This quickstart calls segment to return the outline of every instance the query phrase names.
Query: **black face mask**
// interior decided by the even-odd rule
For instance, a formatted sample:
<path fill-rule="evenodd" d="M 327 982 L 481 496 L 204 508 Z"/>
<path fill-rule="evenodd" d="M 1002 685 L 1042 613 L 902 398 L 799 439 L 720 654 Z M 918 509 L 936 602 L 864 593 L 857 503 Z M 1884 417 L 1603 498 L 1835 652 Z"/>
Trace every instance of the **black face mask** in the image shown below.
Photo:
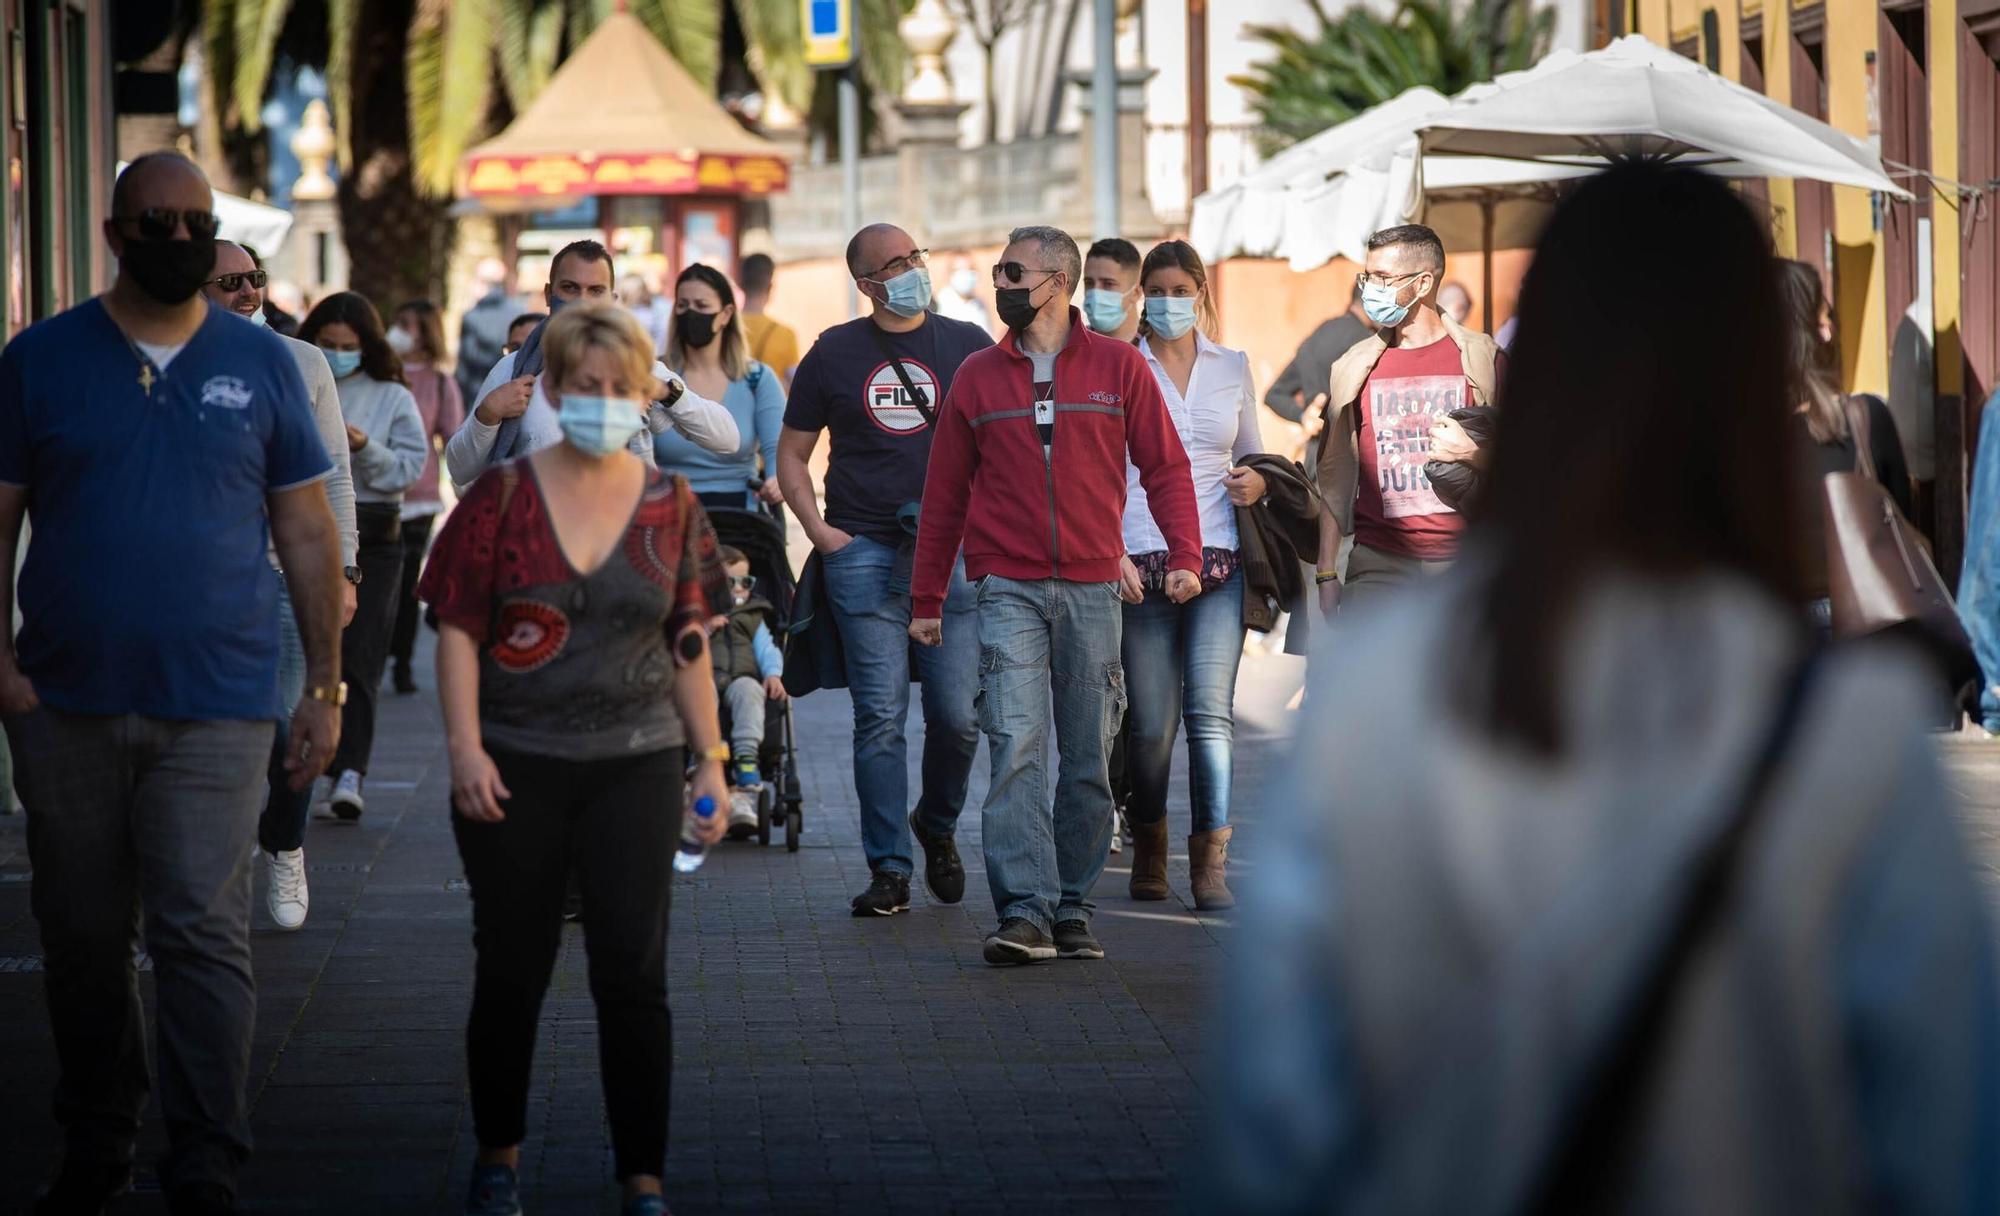
<path fill-rule="evenodd" d="M 1034 288 L 1000 288 L 995 291 L 997 316 L 1011 330 L 1018 331 L 1027 327 L 1038 316 L 1039 309 L 1030 302 Z"/>
<path fill-rule="evenodd" d="M 690 349 L 700 349 L 709 346 L 717 336 L 716 326 L 717 314 L 689 310 L 675 315 L 674 321 L 681 343 Z"/>
<path fill-rule="evenodd" d="M 178 305 L 193 297 L 209 277 L 217 256 L 215 240 L 126 240 L 124 253 L 120 257 L 120 266 L 145 295 L 162 304 Z"/>

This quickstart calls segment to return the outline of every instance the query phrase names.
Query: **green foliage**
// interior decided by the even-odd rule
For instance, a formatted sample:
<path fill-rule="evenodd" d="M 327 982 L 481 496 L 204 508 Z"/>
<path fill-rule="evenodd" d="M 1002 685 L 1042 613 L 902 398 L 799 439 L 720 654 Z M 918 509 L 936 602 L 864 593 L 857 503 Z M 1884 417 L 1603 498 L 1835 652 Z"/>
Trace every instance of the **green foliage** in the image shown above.
<path fill-rule="evenodd" d="M 1281 26 L 1253 25 L 1245 33 L 1272 49 L 1272 56 L 1230 81 L 1252 94 L 1252 105 L 1266 131 L 1265 150 L 1268 155 L 1420 85 L 1450 95 L 1502 73 L 1530 67 L 1548 51 L 1556 18 L 1553 9 L 1536 9 L 1530 0 L 1402 0 L 1388 19 L 1358 6 L 1331 17 L 1314 2 L 1320 30 L 1311 36 Z"/>

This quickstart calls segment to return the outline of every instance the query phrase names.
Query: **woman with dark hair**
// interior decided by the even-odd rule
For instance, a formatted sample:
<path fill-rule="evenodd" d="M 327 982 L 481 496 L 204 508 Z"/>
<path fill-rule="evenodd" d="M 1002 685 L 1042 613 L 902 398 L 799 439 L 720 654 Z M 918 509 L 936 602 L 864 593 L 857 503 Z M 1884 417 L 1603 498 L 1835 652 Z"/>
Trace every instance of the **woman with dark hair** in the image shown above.
<path fill-rule="evenodd" d="M 346 424 L 355 493 L 360 581 L 355 614 L 342 636 L 342 668 L 347 690 L 340 743 L 328 771 L 335 777 L 329 807 L 341 819 L 356 820 L 364 810 L 363 784 L 372 748 L 376 702 L 395 617 L 403 557 L 401 509 L 405 493 L 421 474 L 430 450 L 414 396 L 407 386 L 400 358 L 386 339 L 379 316 L 366 298 L 351 291 L 329 295 L 312 309 L 300 328 L 300 339 L 320 348 L 332 370 Z"/>
<path fill-rule="evenodd" d="M 1528 272 L 1482 512 L 1455 569 L 1340 621 L 1337 645 L 1316 655 L 1302 740 L 1264 827 L 1284 847 L 1264 853 L 1227 982 L 1205 1211 L 1370 1213 L 1992 1211 L 2000 1189 L 2000 988 L 1988 897 L 1970 865 L 1924 725 L 1932 678 L 1917 658 L 1885 644 L 1819 653 L 1801 616 L 1800 479 L 1785 314 L 1764 229 L 1726 184 L 1688 168 L 1620 165 L 1584 182 L 1556 209 Z"/>
<path fill-rule="evenodd" d="M 411 662 L 421 610 L 413 595 L 436 517 L 443 509 L 439 486 L 439 450 L 464 422 L 464 407 L 456 379 L 446 368 L 443 319 L 436 303 L 416 299 L 400 306 L 387 336 L 388 344 L 402 357 L 404 373 L 424 425 L 427 454 L 421 474 L 405 493 L 401 513 L 403 560 L 390 645 L 393 685 L 400 695 L 417 691 Z"/>
<path fill-rule="evenodd" d="M 1216 312 L 1203 261 L 1189 243 L 1173 239 L 1152 248 L 1141 265 L 1140 286 L 1145 295 L 1137 345 L 1158 385 L 1190 462 L 1203 539 L 1203 594 L 1178 604 L 1165 594 L 1169 547 L 1151 512 L 1138 469 L 1128 463 L 1121 589 L 1123 612 L 1122 656 L 1129 702 L 1124 764 L 1131 791 L 1125 812 L 1135 846 L 1128 892 L 1137 900 L 1167 899 L 1167 799 L 1173 747 L 1184 717 L 1187 725 L 1191 801 L 1190 870 L 1194 903 L 1202 910 L 1230 908 L 1235 902 L 1225 880 L 1233 764 L 1233 695 L 1244 642 L 1244 595 L 1234 506 L 1255 503 L 1265 492 L 1262 475 L 1238 465 L 1262 446 L 1256 416 L 1257 400 L 1246 354 L 1215 344 Z"/>
<path fill-rule="evenodd" d="M 697 263 L 684 270 L 676 282 L 672 319 L 662 360 L 699 396 L 720 403 L 734 421 L 741 439 L 735 450 L 717 453 L 672 430 L 654 435 L 655 457 L 661 469 L 685 476 L 703 505 L 741 510 L 760 501 L 773 504 L 783 501 L 776 479 L 777 445 L 786 404 L 782 376 L 749 357 L 740 311 L 729 279 L 714 268 Z"/>
<path fill-rule="evenodd" d="M 1831 311 L 1818 270 L 1803 262 L 1781 258 L 1775 263 L 1785 328 L 1787 392 L 1795 407 L 1803 442 L 1804 464 L 1813 474 L 1806 480 L 1801 523 L 1804 548 L 1806 591 L 1818 629 L 1830 635 L 1831 611 L 1828 596 L 1824 523 L 1820 509 L 1820 482 L 1826 475 L 1853 471 L 1858 464 L 1853 419 L 1867 418 L 1867 439 L 1877 478 L 1907 517 L 1912 509 L 1912 487 L 1897 425 L 1884 400 L 1870 393 L 1850 399 L 1841 393 Z"/>

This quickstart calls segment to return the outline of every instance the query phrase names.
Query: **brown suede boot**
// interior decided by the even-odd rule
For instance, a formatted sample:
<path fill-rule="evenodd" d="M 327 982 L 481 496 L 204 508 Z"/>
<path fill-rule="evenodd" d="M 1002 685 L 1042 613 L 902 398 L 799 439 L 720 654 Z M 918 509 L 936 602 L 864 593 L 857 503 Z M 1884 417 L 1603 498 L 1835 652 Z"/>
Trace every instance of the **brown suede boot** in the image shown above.
<path fill-rule="evenodd" d="M 1132 899 L 1142 901 L 1158 901 L 1167 899 L 1170 893 L 1167 878 L 1168 831 L 1166 820 L 1150 824 L 1132 824 L 1133 844 L 1129 890 Z"/>
<path fill-rule="evenodd" d="M 1189 839 L 1192 889 L 1196 908 L 1200 910 L 1223 910 L 1235 907 L 1235 898 L 1226 884 L 1226 869 L 1227 851 L 1233 828 L 1225 827 L 1209 832 L 1192 834 Z"/>

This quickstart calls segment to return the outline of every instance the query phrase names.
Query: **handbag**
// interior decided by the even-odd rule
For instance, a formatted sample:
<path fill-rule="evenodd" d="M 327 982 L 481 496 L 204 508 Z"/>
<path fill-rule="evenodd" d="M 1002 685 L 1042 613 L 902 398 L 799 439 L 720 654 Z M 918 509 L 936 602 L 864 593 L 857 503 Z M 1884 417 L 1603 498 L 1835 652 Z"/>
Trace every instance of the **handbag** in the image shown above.
<path fill-rule="evenodd" d="M 1942 664 L 1954 690 L 1978 678 L 1978 666 L 1952 596 L 1921 539 L 1877 478 L 1866 412 L 1851 395 L 1842 400 L 1857 455 L 1853 472 L 1828 474 L 1823 481 L 1822 507 L 1827 541 L 1828 586 L 1835 636 L 1855 637 L 1892 632 L 1909 636 L 1930 650 Z"/>

